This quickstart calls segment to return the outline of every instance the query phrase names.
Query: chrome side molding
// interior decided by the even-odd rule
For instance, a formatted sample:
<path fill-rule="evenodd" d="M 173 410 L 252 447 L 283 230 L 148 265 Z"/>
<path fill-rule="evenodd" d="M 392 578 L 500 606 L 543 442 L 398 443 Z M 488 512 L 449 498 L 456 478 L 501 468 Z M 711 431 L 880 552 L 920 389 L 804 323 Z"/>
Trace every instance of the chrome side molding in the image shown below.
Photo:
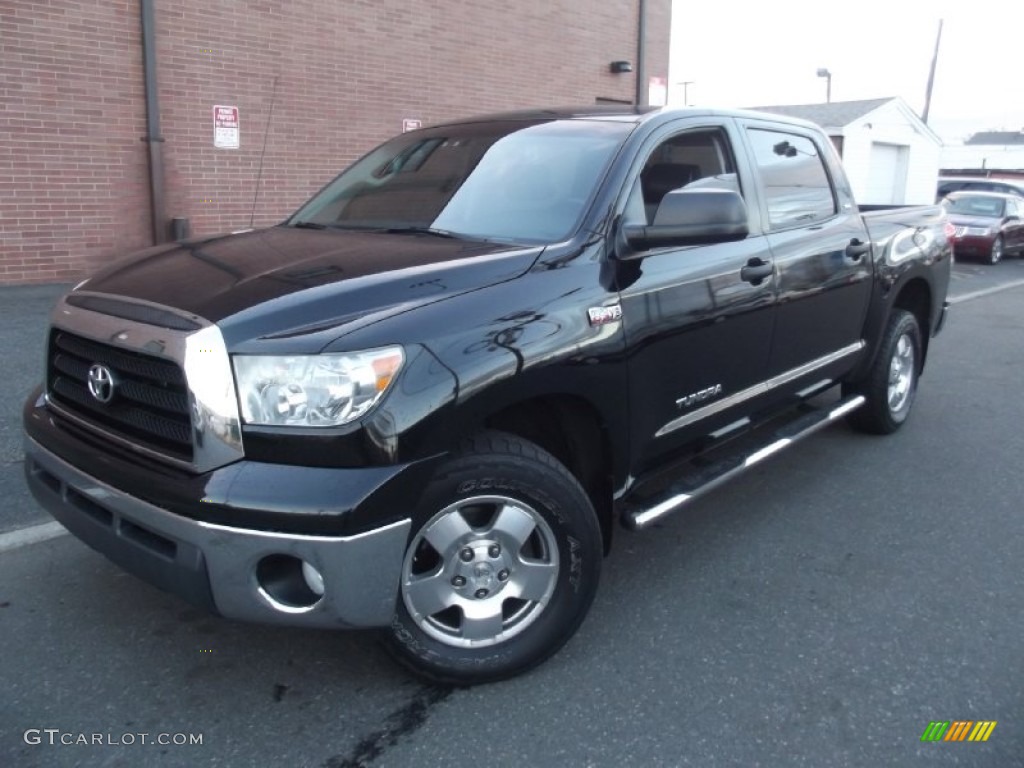
<path fill-rule="evenodd" d="M 836 351 L 792 369 L 763 382 L 757 384 L 678 417 L 662 426 L 655 434 L 656 439 L 753 398 L 767 393 L 772 390 L 788 384 L 802 377 L 827 366 L 864 349 L 866 345 L 864 341 L 860 340 Z M 820 386 L 816 384 L 811 389 Z"/>

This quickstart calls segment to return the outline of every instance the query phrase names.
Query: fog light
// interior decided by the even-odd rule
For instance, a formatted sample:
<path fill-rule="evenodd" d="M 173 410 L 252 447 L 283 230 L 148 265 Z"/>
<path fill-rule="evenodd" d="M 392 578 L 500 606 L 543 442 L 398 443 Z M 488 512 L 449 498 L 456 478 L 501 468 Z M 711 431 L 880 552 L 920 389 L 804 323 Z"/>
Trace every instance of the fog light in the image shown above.
<path fill-rule="evenodd" d="M 255 574 L 259 592 L 275 610 L 287 613 L 302 613 L 313 609 L 322 597 L 324 592 L 323 578 L 319 572 L 303 560 L 292 555 L 276 554 L 263 557 L 257 565 Z"/>
<path fill-rule="evenodd" d="M 308 562 L 302 561 L 302 575 L 309 589 L 318 596 L 323 596 L 325 589 L 323 575 Z"/>

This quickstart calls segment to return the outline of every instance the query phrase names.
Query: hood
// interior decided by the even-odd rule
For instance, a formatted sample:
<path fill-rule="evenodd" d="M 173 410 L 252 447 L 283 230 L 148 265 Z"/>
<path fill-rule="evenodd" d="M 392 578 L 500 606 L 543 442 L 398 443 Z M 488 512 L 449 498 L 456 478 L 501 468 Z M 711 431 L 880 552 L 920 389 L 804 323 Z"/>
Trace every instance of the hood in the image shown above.
<path fill-rule="evenodd" d="M 428 234 L 404 234 L 302 229 L 280 226 L 263 230 L 191 241 L 150 249 L 106 268 L 80 286 L 81 290 L 143 300 L 195 314 L 219 325 L 229 343 L 262 337 L 292 337 L 314 332 L 322 340 L 322 332 L 364 320 L 375 320 L 427 303 L 514 278 L 528 270 L 544 248 L 443 238 Z"/>

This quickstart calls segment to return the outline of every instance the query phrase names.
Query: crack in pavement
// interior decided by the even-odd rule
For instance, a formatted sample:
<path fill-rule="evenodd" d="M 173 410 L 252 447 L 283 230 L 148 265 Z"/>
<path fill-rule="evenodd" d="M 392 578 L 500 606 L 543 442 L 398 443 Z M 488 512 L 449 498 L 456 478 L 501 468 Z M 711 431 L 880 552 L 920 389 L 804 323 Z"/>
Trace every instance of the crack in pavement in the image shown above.
<path fill-rule="evenodd" d="M 366 768 L 384 754 L 387 749 L 395 746 L 404 738 L 418 730 L 426 721 L 431 709 L 448 698 L 454 690 L 452 686 L 430 685 L 424 687 L 406 704 L 388 715 L 385 719 L 385 725 L 382 729 L 372 732 L 357 743 L 347 757 L 341 755 L 330 758 L 323 764 L 323 768 Z"/>

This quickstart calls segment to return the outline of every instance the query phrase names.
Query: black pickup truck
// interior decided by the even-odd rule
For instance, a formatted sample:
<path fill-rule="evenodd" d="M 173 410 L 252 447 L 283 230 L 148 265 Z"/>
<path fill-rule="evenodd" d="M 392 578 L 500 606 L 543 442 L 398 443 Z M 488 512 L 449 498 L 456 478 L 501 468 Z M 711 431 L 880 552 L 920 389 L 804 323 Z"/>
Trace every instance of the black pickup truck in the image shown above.
<path fill-rule="evenodd" d="M 812 124 L 747 111 L 601 109 L 553 110 L 482 117 L 403 134 L 364 156 L 278 227 L 155 247 L 107 268 L 60 299 L 47 340 L 45 384 L 25 403 L 26 478 L 37 500 L 74 534 L 130 572 L 226 617 L 311 627 L 380 628 L 395 656 L 429 678 L 458 684 L 494 680 L 520 673 L 550 656 L 573 634 L 587 613 L 616 524 L 641 529 L 837 418 L 874 433 L 892 433 L 908 418 L 930 343 L 943 324 L 952 256 L 948 224 L 939 206 L 860 213 L 830 140 Z"/>

